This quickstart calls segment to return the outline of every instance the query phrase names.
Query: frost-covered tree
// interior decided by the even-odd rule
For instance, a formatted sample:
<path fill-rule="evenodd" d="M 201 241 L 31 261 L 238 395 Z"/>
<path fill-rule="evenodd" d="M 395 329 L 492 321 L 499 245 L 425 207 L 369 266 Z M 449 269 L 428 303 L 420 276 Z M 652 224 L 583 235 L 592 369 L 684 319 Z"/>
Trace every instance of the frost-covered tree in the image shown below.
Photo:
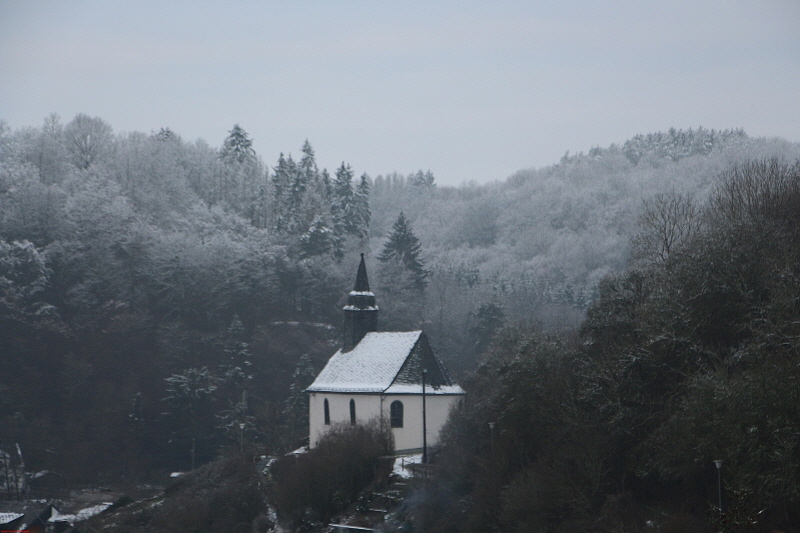
<path fill-rule="evenodd" d="M 312 183 L 317 180 L 319 173 L 315 158 L 315 153 L 311 145 L 308 140 L 306 140 L 301 150 L 303 154 L 299 164 L 300 173 L 303 175 L 303 178 L 306 183 Z"/>
<path fill-rule="evenodd" d="M 419 290 L 424 289 L 427 284 L 427 279 L 430 273 L 426 268 L 421 257 L 421 246 L 419 240 L 412 230 L 409 222 L 402 211 L 394 224 L 391 232 L 378 259 L 385 263 L 398 263 L 410 274 L 414 287 Z"/>
<path fill-rule="evenodd" d="M 320 174 L 320 178 L 325 194 L 325 198 L 330 199 L 333 194 L 333 181 L 327 169 L 323 169 L 323 170 Z"/>
<path fill-rule="evenodd" d="M 332 248 L 334 240 L 333 230 L 326 224 L 322 216 L 317 216 L 314 220 L 306 233 L 300 238 L 301 253 L 301 257 L 306 258 L 320 255 L 324 255 L 330 252 Z"/>
<path fill-rule="evenodd" d="M 265 178 L 263 168 L 252 147 L 252 141 L 240 126 L 236 124 L 225 140 L 219 154 L 220 161 L 224 164 L 220 170 L 220 196 L 230 210 L 244 216 L 254 225 L 258 226 L 263 218 Z"/>
<path fill-rule="evenodd" d="M 279 157 L 278 162 L 274 169 L 274 173 L 271 179 L 273 191 L 273 208 L 275 219 L 275 228 L 279 231 L 290 231 L 292 224 L 292 211 L 293 195 L 296 186 L 295 181 L 295 176 L 297 173 L 297 166 L 291 156 L 285 157 L 282 152 Z"/>
<path fill-rule="evenodd" d="M 369 200 L 371 187 L 369 177 L 366 173 L 361 176 L 360 181 L 357 187 L 354 200 L 355 206 L 355 214 L 354 216 L 357 227 L 357 232 L 360 238 L 366 238 L 368 234 L 371 218 L 371 214 Z"/>
<path fill-rule="evenodd" d="M 252 141 L 244 129 L 239 126 L 239 124 L 235 124 L 232 130 L 229 131 L 229 135 L 223 143 L 223 146 L 220 152 L 220 159 L 227 163 L 243 163 L 250 159 L 255 158 L 255 152 L 252 146 Z"/>
<path fill-rule="evenodd" d="M 433 173 L 429 170 L 423 173 L 423 170 L 418 170 L 417 173 L 410 176 L 408 181 L 410 186 L 415 189 L 422 191 L 423 190 L 430 190 L 435 188 L 435 179 Z"/>
<path fill-rule="evenodd" d="M 334 215 L 335 224 L 340 233 L 355 234 L 357 230 L 355 199 L 355 192 L 352 184 L 354 173 L 350 166 L 343 163 L 337 170 L 333 185 L 332 211 Z"/>
<path fill-rule="evenodd" d="M 59 114 L 51 113 L 45 120 L 40 133 L 38 142 L 32 155 L 32 161 L 39 171 L 39 176 L 42 183 L 48 185 L 62 182 L 66 174 L 66 148 L 64 142 L 64 128 L 60 121 Z"/>
<path fill-rule="evenodd" d="M 113 132 L 111 126 L 98 117 L 91 117 L 81 113 L 76 116 L 64 129 L 64 139 L 74 165 L 81 170 L 87 169 L 110 151 L 113 140 Z"/>
<path fill-rule="evenodd" d="M 743 144 L 748 138 L 745 132 L 741 129 L 723 130 L 719 131 L 705 129 L 701 127 L 696 130 L 691 129 L 683 130 L 671 128 L 667 131 L 635 136 L 624 143 L 622 150 L 626 157 L 634 164 L 638 164 L 640 160 L 651 158 L 656 161 L 663 160 L 676 161 L 694 155 L 708 155 L 715 149 L 725 146 Z"/>
<path fill-rule="evenodd" d="M 55 308 L 41 300 L 48 283 L 48 279 L 51 274 L 45 263 L 44 254 L 28 241 L 15 241 L 7 243 L 0 240 L 0 320 L 17 320 L 24 321 L 34 317 L 40 319 L 48 314 L 56 315 Z"/>
<path fill-rule="evenodd" d="M 369 206 L 369 199 L 370 189 L 369 178 L 366 174 L 362 175 L 361 180 L 355 188 L 353 182 L 354 173 L 350 166 L 343 163 L 336 173 L 336 177 L 332 185 L 331 210 L 336 237 L 340 240 L 347 236 L 366 238 L 371 217 Z"/>

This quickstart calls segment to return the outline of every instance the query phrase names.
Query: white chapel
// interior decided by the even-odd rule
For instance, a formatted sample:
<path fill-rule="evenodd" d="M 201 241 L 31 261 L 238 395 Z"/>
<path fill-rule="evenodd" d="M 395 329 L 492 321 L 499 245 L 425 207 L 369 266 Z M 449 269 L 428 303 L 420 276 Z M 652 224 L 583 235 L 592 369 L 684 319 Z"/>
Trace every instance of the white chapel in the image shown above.
<path fill-rule="evenodd" d="M 433 350 L 424 332 L 419 330 L 406 332 L 377 332 L 378 309 L 374 293 L 370 291 L 364 258 L 362 254 L 354 289 L 348 296 L 347 304 L 344 308 L 344 340 L 342 348 L 334 354 L 312 384 L 306 389 L 309 394 L 309 427 L 310 447 L 314 447 L 332 424 L 343 423 L 357 424 L 376 418 L 388 420 L 393 431 L 397 453 L 411 453 L 436 444 L 451 407 L 463 397 L 464 391 L 457 385 Z"/>

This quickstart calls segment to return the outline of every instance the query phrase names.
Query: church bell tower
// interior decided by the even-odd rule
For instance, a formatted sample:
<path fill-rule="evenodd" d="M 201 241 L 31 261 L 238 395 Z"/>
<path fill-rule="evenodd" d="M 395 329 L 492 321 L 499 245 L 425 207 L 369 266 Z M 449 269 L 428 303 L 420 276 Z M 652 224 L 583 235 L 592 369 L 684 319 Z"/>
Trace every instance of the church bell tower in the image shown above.
<path fill-rule="evenodd" d="M 364 257 L 362 252 L 354 289 L 348 295 L 347 303 L 344 307 L 344 339 L 342 351 L 346 352 L 352 350 L 368 332 L 377 331 L 377 321 L 378 309 L 374 294 L 370 291 Z"/>

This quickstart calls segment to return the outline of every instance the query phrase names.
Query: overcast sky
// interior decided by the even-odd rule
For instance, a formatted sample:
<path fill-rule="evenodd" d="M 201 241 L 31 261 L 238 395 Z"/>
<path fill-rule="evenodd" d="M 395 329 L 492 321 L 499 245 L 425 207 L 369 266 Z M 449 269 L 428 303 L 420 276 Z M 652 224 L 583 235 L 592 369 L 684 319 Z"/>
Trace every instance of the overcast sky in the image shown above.
<path fill-rule="evenodd" d="M 118 132 L 153 132 L 167 126 L 189 141 L 201 138 L 218 147 L 236 122 L 250 134 L 259 155 L 272 166 L 282 151 L 297 156 L 306 137 L 316 149 L 319 166 L 332 170 L 344 161 L 371 175 L 431 169 L 441 184 L 503 180 L 518 169 L 551 165 L 568 150 L 574 153 L 625 141 L 633 135 L 675 128 L 743 128 L 752 136 L 776 136 L 800 142 L 800 2 L 796 0 L 716 1 L 458 1 L 185 1 L 74 1 L 0 0 L 0 117 L 12 128 L 40 125 L 48 114 L 56 111 L 66 123 L 79 113 L 102 117 Z"/>

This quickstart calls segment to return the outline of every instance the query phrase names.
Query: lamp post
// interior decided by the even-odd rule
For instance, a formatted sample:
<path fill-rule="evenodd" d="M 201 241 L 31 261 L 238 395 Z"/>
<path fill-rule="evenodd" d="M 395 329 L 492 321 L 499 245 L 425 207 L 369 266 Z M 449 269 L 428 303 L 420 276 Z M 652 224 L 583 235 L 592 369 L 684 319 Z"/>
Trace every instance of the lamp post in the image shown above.
<path fill-rule="evenodd" d="M 245 423 L 241 422 L 239 423 L 240 433 L 240 451 L 243 451 L 243 431 L 245 427 Z"/>
<path fill-rule="evenodd" d="M 495 422 L 489 422 L 488 424 L 490 428 L 491 440 L 491 448 L 492 456 L 494 457 L 495 448 L 494 445 L 494 432 Z"/>
<path fill-rule="evenodd" d="M 719 510 L 722 514 L 722 502 L 721 479 L 721 469 L 723 461 L 721 460 L 714 460 L 717 469 L 718 477 L 718 494 Z"/>
<path fill-rule="evenodd" d="M 423 450 L 422 463 L 427 465 L 427 459 L 426 418 L 426 394 L 425 387 L 426 381 L 427 369 L 422 369 L 422 420 L 423 442 Z"/>

